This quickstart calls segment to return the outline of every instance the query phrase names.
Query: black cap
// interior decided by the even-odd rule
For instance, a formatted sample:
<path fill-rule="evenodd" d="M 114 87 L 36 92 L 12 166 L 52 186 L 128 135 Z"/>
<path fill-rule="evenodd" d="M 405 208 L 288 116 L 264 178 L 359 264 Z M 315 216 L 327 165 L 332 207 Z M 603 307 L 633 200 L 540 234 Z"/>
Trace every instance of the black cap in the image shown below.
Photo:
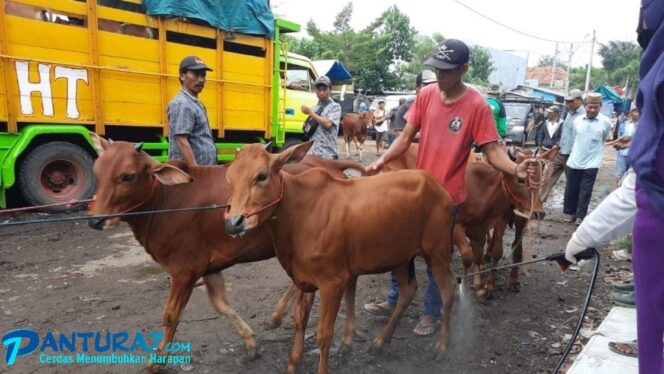
<path fill-rule="evenodd" d="M 437 45 L 436 49 L 431 57 L 426 60 L 424 64 L 442 70 L 449 70 L 468 63 L 470 54 L 468 46 L 462 41 L 455 39 L 447 39 Z"/>
<path fill-rule="evenodd" d="M 195 56 L 186 56 L 180 63 L 180 68 L 179 66 L 180 71 L 193 70 L 203 70 L 212 71 L 212 69 L 207 66 L 201 59 Z"/>

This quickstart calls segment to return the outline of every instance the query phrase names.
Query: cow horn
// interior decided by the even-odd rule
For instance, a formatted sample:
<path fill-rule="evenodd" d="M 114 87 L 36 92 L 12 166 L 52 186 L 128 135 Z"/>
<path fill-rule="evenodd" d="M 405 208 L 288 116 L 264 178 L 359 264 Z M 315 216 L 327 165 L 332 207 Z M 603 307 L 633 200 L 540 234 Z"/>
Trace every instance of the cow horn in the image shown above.
<path fill-rule="evenodd" d="M 144 144 L 144 142 L 139 142 L 141 143 L 135 143 L 134 147 L 137 152 L 141 152 L 142 148 Z"/>
<path fill-rule="evenodd" d="M 108 140 L 109 145 L 110 144 L 114 143 L 113 142 L 113 141 L 110 137 Z"/>
<path fill-rule="evenodd" d="M 269 150 L 270 146 L 271 146 L 271 142 L 267 142 L 267 143 L 263 145 L 263 146 L 265 150 Z"/>

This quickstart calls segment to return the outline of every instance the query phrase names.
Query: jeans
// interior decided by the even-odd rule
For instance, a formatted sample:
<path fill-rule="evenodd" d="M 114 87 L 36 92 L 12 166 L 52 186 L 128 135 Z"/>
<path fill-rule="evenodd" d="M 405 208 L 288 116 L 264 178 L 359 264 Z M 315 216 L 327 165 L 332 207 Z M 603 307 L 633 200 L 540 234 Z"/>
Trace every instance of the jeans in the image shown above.
<path fill-rule="evenodd" d="M 443 304 L 438 287 L 433 276 L 431 269 L 427 266 L 427 285 L 425 290 L 424 299 L 425 308 L 424 315 L 433 317 L 437 319 L 442 315 L 441 311 Z M 391 277 L 390 281 L 391 285 L 391 289 L 388 295 L 388 303 L 393 309 L 396 305 L 399 291 L 395 273 L 391 271 Z M 455 220 L 460 210 L 461 205 L 458 205 L 453 208 L 453 220 L 451 230 L 453 230 Z"/>

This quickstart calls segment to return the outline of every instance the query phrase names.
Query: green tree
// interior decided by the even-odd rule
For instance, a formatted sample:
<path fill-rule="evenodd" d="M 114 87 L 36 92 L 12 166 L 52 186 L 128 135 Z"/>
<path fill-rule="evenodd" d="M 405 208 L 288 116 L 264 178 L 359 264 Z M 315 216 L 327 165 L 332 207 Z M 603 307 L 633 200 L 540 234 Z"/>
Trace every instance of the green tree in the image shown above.
<path fill-rule="evenodd" d="M 425 68 L 424 63 L 432 54 L 435 49 L 437 44 L 445 38 L 442 35 L 437 33 L 432 36 L 416 35 L 413 50 L 413 55 L 411 60 L 402 70 L 402 72 L 406 72 L 412 74 L 418 74 Z"/>
<path fill-rule="evenodd" d="M 598 52 L 602 58 L 602 63 L 607 73 L 607 83 L 612 86 L 627 86 L 626 94 L 633 97 L 639 82 L 639 68 L 641 52 L 641 48 L 636 44 L 628 41 L 613 41 L 600 45 Z"/>
<path fill-rule="evenodd" d="M 600 44 L 598 52 L 602 59 L 602 66 L 606 69 L 607 73 L 612 74 L 617 70 L 626 66 L 632 61 L 640 59 L 641 49 L 637 44 L 627 41 L 615 41 L 609 41 L 609 44 Z"/>
<path fill-rule="evenodd" d="M 554 59 L 553 56 L 547 55 L 542 55 L 538 61 L 537 67 L 552 67 Z M 558 59 L 556 62 L 556 67 L 559 67 L 566 71 L 567 68 L 567 64 L 563 63 Z"/>
<path fill-rule="evenodd" d="M 488 78 L 494 69 L 492 60 L 490 54 L 487 49 L 477 45 L 475 45 L 470 48 L 470 68 L 466 76 L 466 81 L 470 83 L 484 86 L 488 86 Z"/>
<path fill-rule="evenodd" d="M 570 70 L 570 78 L 569 89 L 579 89 L 583 90 L 585 86 L 587 67 L 575 67 Z M 603 68 L 593 68 L 591 72 L 591 78 L 589 84 L 589 89 L 591 90 L 599 86 L 608 84 L 608 79 L 606 70 Z"/>

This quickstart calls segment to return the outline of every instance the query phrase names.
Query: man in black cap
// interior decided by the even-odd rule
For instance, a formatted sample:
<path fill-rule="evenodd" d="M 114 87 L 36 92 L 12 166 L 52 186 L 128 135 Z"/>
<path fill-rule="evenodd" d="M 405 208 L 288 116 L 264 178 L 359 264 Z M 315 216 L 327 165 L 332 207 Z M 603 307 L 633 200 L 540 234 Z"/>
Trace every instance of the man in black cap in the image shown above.
<path fill-rule="evenodd" d="M 315 142 L 308 153 L 317 156 L 328 159 L 338 159 L 338 153 L 336 139 L 338 134 L 341 115 L 341 106 L 330 97 L 330 91 L 332 84 L 330 80 L 327 76 L 320 76 L 314 83 L 316 94 L 319 100 L 317 104 L 311 108 L 305 105 L 301 105 L 301 111 L 315 121 L 318 125 L 311 138 Z"/>
<path fill-rule="evenodd" d="M 190 165 L 215 165 L 217 161 L 216 150 L 208 120 L 206 109 L 202 102 L 198 99 L 198 95 L 204 88 L 207 71 L 212 71 L 202 60 L 194 56 L 188 56 L 181 61 L 179 69 L 179 77 L 182 88 L 170 102 L 167 110 L 169 125 L 169 159 L 181 159 Z"/>
<path fill-rule="evenodd" d="M 464 42 L 454 39 L 447 39 L 437 45 L 432 57 L 424 63 L 436 69 L 437 85 L 432 84 L 421 89 L 406 116 L 407 123 L 403 131 L 387 152 L 365 170 L 369 174 L 377 173 L 388 162 L 401 156 L 409 147 L 418 132 L 420 136 L 416 168 L 426 171 L 438 180 L 450 195 L 454 205 L 454 215 L 458 213 L 466 197 L 465 172 L 469 154 L 474 142 L 486 155 L 489 163 L 499 171 L 524 178 L 535 171 L 535 166 L 529 166 L 532 160 L 527 160 L 518 165 L 511 161 L 506 153 L 498 144 L 499 138 L 491 109 L 478 91 L 464 84 L 463 78 L 469 67 L 469 49 Z M 434 334 L 441 317 L 442 298 L 432 273 L 428 268 L 428 284 L 425 290 L 424 305 L 425 312 L 412 333 L 422 336 Z M 365 305 L 366 310 L 375 314 L 388 314 L 394 307 L 393 300 L 398 291 L 394 281 L 391 293 L 386 302 Z M 451 305 L 445 305 L 446 312 L 450 312 Z M 440 230 L 452 230 L 452 227 L 441 227 Z M 445 281 L 454 281 L 453 277 Z"/>

